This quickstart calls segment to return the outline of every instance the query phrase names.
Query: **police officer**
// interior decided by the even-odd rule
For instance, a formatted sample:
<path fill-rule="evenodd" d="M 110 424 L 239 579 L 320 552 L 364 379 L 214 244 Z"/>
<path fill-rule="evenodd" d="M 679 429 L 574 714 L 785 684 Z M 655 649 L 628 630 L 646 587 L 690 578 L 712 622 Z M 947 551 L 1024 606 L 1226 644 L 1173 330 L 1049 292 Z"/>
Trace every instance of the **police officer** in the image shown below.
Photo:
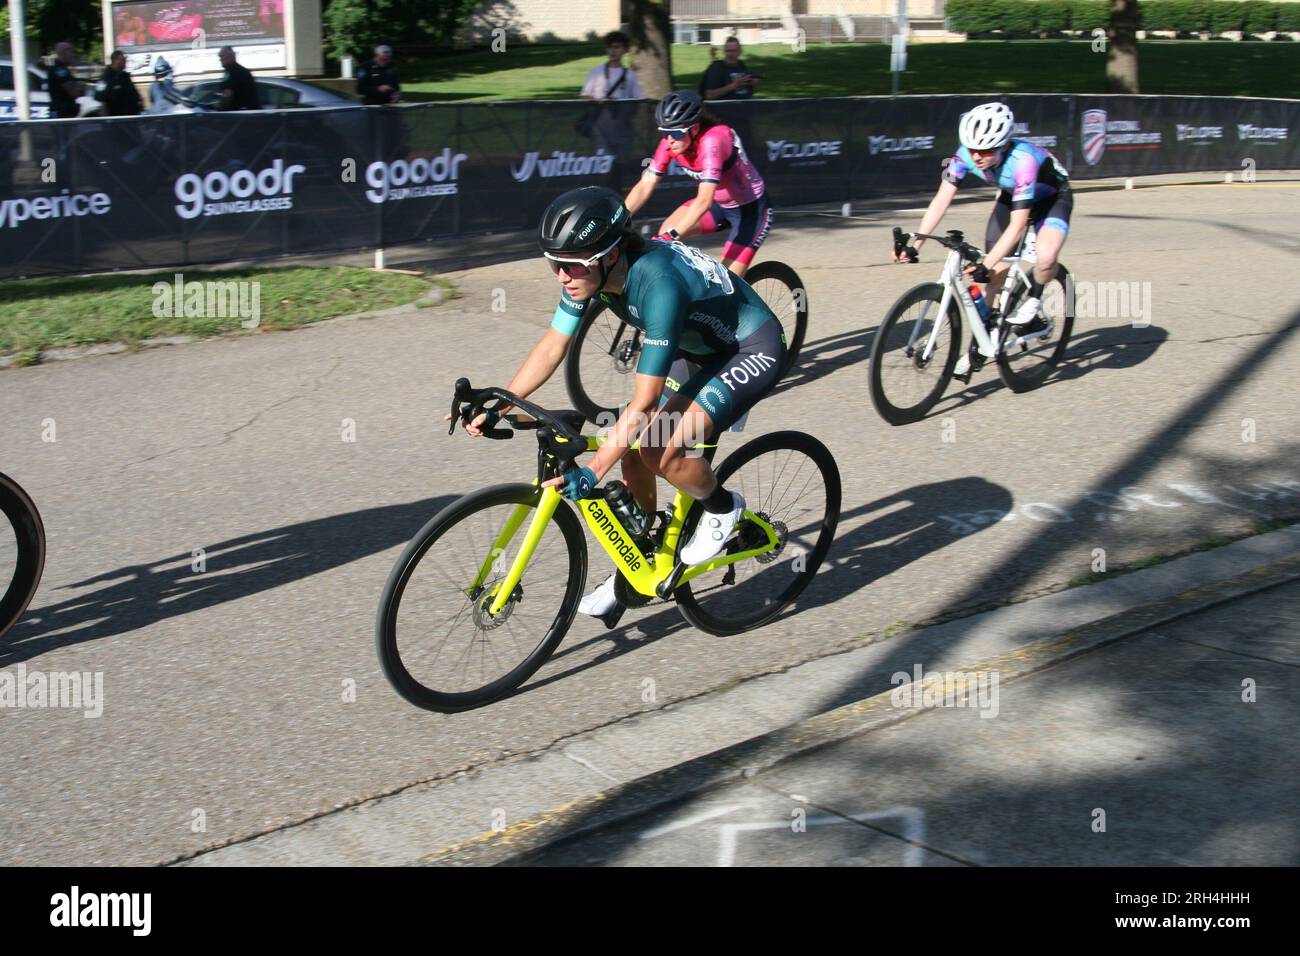
<path fill-rule="evenodd" d="M 76 99 L 84 93 L 85 84 L 75 79 L 70 69 L 75 61 L 75 49 L 71 43 L 61 42 L 56 45 L 56 57 L 47 72 L 51 114 L 56 118 L 76 118 L 81 111 Z"/>
<path fill-rule="evenodd" d="M 262 108 L 257 93 L 256 85 L 252 72 L 237 62 L 233 47 L 223 46 L 219 51 L 219 59 L 225 71 L 219 86 L 221 101 L 217 108 L 221 111 L 258 110 Z"/>
<path fill-rule="evenodd" d="M 379 45 L 374 50 L 374 58 L 362 66 L 358 74 L 356 88 L 365 105 L 384 105 L 395 104 L 400 101 L 400 85 L 396 69 L 392 66 L 393 52 L 389 45 Z"/>
<path fill-rule="evenodd" d="M 94 94 L 95 99 L 102 103 L 104 115 L 113 116 L 139 115 L 142 110 L 142 99 L 130 77 L 125 71 L 126 55 L 122 50 L 114 50 L 111 55 L 109 63 L 95 87 Z"/>

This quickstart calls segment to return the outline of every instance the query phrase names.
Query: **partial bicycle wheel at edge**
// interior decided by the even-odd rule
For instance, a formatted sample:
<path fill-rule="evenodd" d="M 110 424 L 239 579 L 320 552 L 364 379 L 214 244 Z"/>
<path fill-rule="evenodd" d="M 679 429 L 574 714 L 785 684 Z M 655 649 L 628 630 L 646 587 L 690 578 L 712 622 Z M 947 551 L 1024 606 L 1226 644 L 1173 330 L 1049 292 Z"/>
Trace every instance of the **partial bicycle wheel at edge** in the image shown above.
<path fill-rule="evenodd" d="M 1022 393 L 1035 389 L 1044 383 L 1063 358 L 1071 337 L 1074 317 L 1073 282 L 1064 266 L 1059 266 L 1057 275 L 1044 286 L 1041 303 L 1040 317 L 1052 323 L 1051 334 L 1031 343 L 1026 347 L 1013 346 L 999 350 L 997 361 L 1000 377 L 1013 392 Z M 1007 314 L 1012 314 L 1028 291 L 1021 285 L 1007 306 Z"/>
<path fill-rule="evenodd" d="M 572 624 L 586 577 L 587 551 L 580 521 L 566 501 L 560 503 L 510 600 L 496 618 L 486 612 L 494 587 L 508 574 L 541 497 L 530 484 L 509 484 L 486 488 L 458 499 L 430 520 L 412 540 L 394 566 L 381 598 L 376 627 L 377 653 L 386 678 L 406 701 L 429 710 L 451 713 L 479 707 L 510 695 L 546 661 Z M 498 537 L 520 504 L 529 509 L 512 538 L 492 560 Z M 478 663 L 478 676 L 452 677 L 437 668 L 440 661 L 469 672 Z M 493 562 L 485 580 L 476 589 L 473 582 L 489 559 Z"/>
<path fill-rule="evenodd" d="M 744 279 L 759 295 L 772 311 L 782 326 L 786 339 L 786 360 L 782 370 L 783 378 L 794 367 L 806 335 L 809 313 L 807 293 L 802 281 L 791 267 L 779 261 L 766 260 L 756 264 L 747 270 Z"/>
<path fill-rule="evenodd" d="M 940 328 L 933 353 L 927 361 L 921 357 L 934 325 L 939 320 L 938 308 L 943 296 L 943 286 L 938 283 L 925 283 L 905 292 L 890 310 L 876 332 L 869 363 L 870 393 L 873 405 L 884 420 L 892 425 L 903 425 L 921 420 L 941 397 L 951 378 L 960 347 L 960 315 L 955 299 L 950 301 L 945 330 Z"/>
<path fill-rule="evenodd" d="M 12 569 L 10 574 L 10 553 L 0 555 L 0 581 L 5 587 L 0 603 L 0 639 L 14 625 L 26 609 L 37 591 L 43 571 L 46 549 L 46 540 L 42 521 L 34 502 L 19 485 L 6 475 L 0 473 L 0 511 L 13 534 Z"/>
<path fill-rule="evenodd" d="M 803 592 L 815 575 L 833 542 L 841 505 L 841 476 L 832 454 L 820 441 L 805 433 L 789 431 L 767 434 L 745 444 L 724 461 L 715 474 L 727 489 L 744 497 L 748 510 L 762 515 L 776 527 L 781 543 L 777 551 L 701 575 L 679 586 L 674 594 L 681 614 L 692 625 L 711 634 L 728 635 L 752 629 L 771 621 Z M 744 522 L 728 547 L 729 552 L 748 550 L 767 538 L 758 526 Z M 703 509 L 697 502 L 683 529 L 682 542 L 687 541 Z"/>
<path fill-rule="evenodd" d="M 641 332 L 625 323 L 611 310 L 596 301 L 589 308 L 571 342 L 565 358 L 565 383 L 572 404 L 590 423 L 599 427 L 608 427 L 617 415 L 618 407 L 630 398 L 634 389 L 634 374 L 641 350 Z"/>

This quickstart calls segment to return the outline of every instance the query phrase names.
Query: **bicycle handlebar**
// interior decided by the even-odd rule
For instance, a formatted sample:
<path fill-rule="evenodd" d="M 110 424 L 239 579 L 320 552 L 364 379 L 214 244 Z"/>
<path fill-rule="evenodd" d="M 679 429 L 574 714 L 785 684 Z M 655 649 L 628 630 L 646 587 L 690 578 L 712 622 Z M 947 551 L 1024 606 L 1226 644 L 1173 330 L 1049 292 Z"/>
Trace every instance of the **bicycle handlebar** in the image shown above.
<path fill-rule="evenodd" d="M 520 409 L 533 417 L 536 422 L 518 422 L 502 417 L 512 428 L 492 428 L 482 430 L 486 437 L 499 440 L 513 438 L 513 430 L 539 429 L 539 440 L 545 444 L 548 451 L 557 458 L 572 461 L 587 450 L 586 438 L 581 434 L 581 425 L 575 426 L 571 413 L 555 413 L 500 388 L 474 389 L 468 379 L 462 377 L 456 381 L 451 413 L 452 419 L 449 435 L 454 433 L 457 420 L 469 423 L 486 409 L 486 404 L 492 400 Z"/>
<path fill-rule="evenodd" d="M 904 248 L 910 249 L 912 253 L 909 257 L 912 261 L 916 261 L 914 249 L 907 245 L 914 239 L 919 238 L 936 241 L 947 248 L 957 251 L 968 261 L 975 262 L 983 258 L 984 252 L 965 242 L 963 233 L 959 230 L 950 230 L 945 237 L 934 235 L 918 233 L 907 233 L 895 226 L 894 231 L 894 243 L 896 252 Z"/>

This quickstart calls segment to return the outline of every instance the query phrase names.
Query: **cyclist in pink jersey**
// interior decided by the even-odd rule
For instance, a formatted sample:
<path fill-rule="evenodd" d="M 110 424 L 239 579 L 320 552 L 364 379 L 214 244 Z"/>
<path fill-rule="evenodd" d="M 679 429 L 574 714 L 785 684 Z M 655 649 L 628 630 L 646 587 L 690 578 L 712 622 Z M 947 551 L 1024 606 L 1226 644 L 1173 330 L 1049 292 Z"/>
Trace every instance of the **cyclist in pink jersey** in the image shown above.
<path fill-rule="evenodd" d="M 666 95 L 657 106 L 656 117 L 660 132 L 665 134 L 640 181 L 629 193 L 624 202 L 633 215 L 646 204 L 673 160 L 686 175 L 700 182 L 696 196 L 680 205 L 661 225 L 661 234 L 674 241 L 709 232 L 729 231 L 720 261 L 737 276 L 743 276 L 770 230 L 771 212 L 762 178 L 746 154 L 736 131 L 704 113 L 702 99 L 692 91 L 679 90 Z"/>

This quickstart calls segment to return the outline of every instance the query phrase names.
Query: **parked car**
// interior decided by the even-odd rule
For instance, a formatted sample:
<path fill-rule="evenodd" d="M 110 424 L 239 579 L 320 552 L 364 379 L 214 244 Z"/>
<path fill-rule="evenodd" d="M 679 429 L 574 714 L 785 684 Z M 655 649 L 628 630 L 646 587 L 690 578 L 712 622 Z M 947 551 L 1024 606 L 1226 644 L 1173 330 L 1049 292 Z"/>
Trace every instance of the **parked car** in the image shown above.
<path fill-rule="evenodd" d="M 39 64 L 28 63 L 30 115 L 32 119 L 50 119 L 50 99 L 47 87 L 47 74 Z M 12 59 L 0 57 L 0 122 L 17 120 L 18 116 Z M 81 117 L 97 115 L 103 105 L 88 94 L 77 98 Z"/>
<path fill-rule="evenodd" d="M 255 81 L 259 99 L 264 109 L 360 107 L 358 101 L 354 98 L 292 79 L 274 77 L 257 77 Z M 180 100 L 162 96 L 147 109 L 150 114 L 215 110 L 219 102 L 220 79 L 214 78 L 189 85 L 175 84 L 175 93 Z"/>

